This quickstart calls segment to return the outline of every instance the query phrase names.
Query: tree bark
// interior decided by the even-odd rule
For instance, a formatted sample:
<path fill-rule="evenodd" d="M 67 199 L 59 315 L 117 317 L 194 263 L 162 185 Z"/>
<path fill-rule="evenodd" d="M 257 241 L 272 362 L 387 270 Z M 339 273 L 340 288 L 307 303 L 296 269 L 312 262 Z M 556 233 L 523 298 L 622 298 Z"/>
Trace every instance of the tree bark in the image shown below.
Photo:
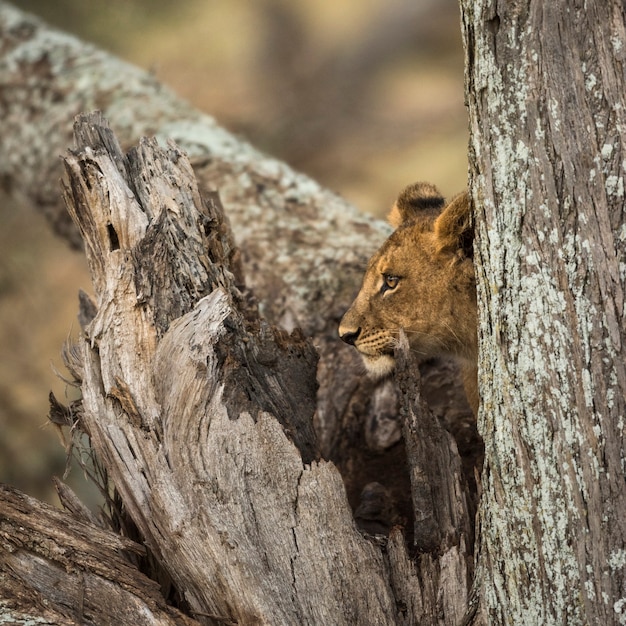
<path fill-rule="evenodd" d="M 471 184 L 476 210 L 477 240 L 475 244 L 480 306 L 480 380 L 482 407 L 478 424 L 486 445 L 480 509 L 479 594 L 483 618 L 494 624 L 626 624 L 626 489 L 624 479 L 624 416 L 626 412 L 625 321 L 626 241 L 624 198 L 624 144 L 626 128 L 626 83 L 624 71 L 626 41 L 624 4 L 615 0 L 537 3 L 461 0 L 466 56 L 466 83 L 470 117 Z"/>

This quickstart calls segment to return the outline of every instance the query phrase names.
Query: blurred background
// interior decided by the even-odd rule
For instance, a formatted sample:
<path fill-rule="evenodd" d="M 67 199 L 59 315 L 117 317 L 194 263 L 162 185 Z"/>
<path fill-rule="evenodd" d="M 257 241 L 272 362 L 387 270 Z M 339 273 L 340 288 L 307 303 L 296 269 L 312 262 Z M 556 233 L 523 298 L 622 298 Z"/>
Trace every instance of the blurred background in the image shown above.
<path fill-rule="evenodd" d="M 384 217 L 402 186 L 420 179 L 434 182 L 448 197 L 465 187 L 467 174 L 467 119 L 463 101 L 463 56 L 457 0 L 178 0 L 109 0 L 100 3 L 81 0 L 16 0 L 12 4 L 153 73 L 163 83 L 236 134 L 309 175 L 365 211 Z M 66 452 L 54 428 L 47 424 L 49 390 L 65 403 L 73 392 L 54 371 L 62 369 L 61 344 L 76 331 L 77 291 L 91 289 L 84 259 L 51 234 L 43 218 L 32 208 L 0 195 L 0 480 L 55 504 L 51 476 L 64 474 Z M 67 482 L 86 499 L 95 502 L 79 468 L 73 467 Z"/>

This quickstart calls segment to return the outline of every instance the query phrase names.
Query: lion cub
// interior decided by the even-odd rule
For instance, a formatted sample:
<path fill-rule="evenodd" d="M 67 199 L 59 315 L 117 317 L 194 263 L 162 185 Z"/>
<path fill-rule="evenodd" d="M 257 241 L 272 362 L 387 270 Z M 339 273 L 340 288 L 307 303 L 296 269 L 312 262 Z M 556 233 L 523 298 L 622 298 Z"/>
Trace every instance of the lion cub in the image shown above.
<path fill-rule="evenodd" d="M 360 352 L 368 371 L 375 377 L 384 377 L 394 370 L 394 349 L 401 329 L 406 333 L 411 349 L 424 359 L 451 354 L 459 360 L 463 371 L 464 385 L 472 410 L 477 413 L 479 402 L 477 387 L 477 305 L 473 259 L 473 229 L 468 195 L 464 191 L 447 204 L 437 188 L 427 183 L 416 183 L 402 191 L 387 218 L 396 229 L 369 262 L 360 292 L 340 322 L 339 333 L 342 340 L 354 346 Z"/>

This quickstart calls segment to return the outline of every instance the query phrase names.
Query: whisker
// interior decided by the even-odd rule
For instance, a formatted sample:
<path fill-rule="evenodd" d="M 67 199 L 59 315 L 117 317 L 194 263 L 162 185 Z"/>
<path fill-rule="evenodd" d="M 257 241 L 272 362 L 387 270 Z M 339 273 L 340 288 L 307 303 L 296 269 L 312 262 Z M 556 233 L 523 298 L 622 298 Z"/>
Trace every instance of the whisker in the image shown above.
<path fill-rule="evenodd" d="M 444 339 L 430 333 L 425 332 L 412 329 L 401 329 L 408 335 L 412 335 L 417 336 L 426 337 L 432 342 L 437 343 L 442 350 L 446 351 L 448 347 Z M 458 339 L 452 330 L 453 329 L 449 329 L 452 334 Z"/>
<path fill-rule="evenodd" d="M 462 343 L 461 339 L 458 335 L 450 325 L 450 324 L 444 321 L 443 322 L 443 323 L 445 327 L 452 335 L 456 341 L 460 344 Z"/>
<path fill-rule="evenodd" d="M 409 347 L 409 351 L 413 353 L 423 357 L 427 356 L 427 352 L 420 351 L 410 346 Z M 399 339 L 395 338 L 392 344 L 392 347 L 398 347 L 399 343 Z"/>
<path fill-rule="evenodd" d="M 428 335 L 428 333 L 425 333 L 425 332 L 413 329 L 402 328 L 403 331 L 407 334 L 426 335 Z"/>

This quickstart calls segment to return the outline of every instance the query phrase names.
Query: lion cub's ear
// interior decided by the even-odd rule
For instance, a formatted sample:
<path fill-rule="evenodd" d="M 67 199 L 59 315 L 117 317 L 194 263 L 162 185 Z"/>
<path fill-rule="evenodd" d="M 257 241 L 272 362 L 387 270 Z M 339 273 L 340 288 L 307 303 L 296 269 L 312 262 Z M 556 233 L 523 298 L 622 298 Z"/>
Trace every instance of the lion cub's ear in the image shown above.
<path fill-rule="evenodd" d="M 435 186 L 428 183 L 418 182 L 407 187 L 401 192 L 392 208 L 388 218 L 389 223 L 395 228 L 420 216 L 433 217 L 439 214 L 445 203 L 443 196 Z"/>
<path fill-rule="evenodd" d="M 456 196 L 443 211 L 435 221 L 434 226 L 435 237 L 438 251 L 459 253 L 468 258 L 473 258 L 473 246 L 474 232 L 470 201 L 467 190 Z"/>

